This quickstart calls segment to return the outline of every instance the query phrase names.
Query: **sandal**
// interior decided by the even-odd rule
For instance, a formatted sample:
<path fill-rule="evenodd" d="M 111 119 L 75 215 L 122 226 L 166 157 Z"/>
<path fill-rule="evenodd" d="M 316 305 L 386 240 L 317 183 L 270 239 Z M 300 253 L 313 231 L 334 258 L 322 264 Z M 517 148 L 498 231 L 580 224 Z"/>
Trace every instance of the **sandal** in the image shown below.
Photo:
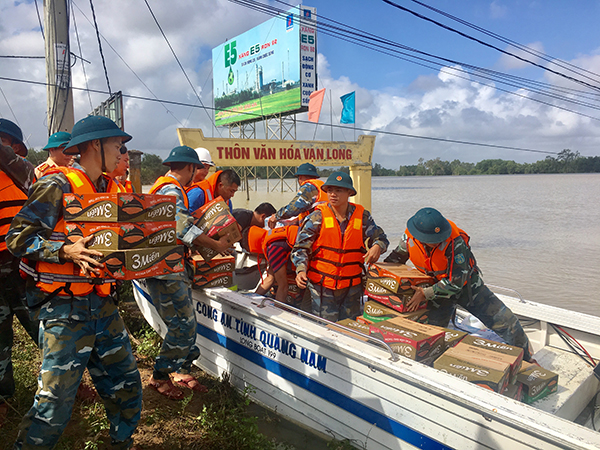
<path fill-rule="evenodd" d="M 173 376 L 173 382 L 177 385 L 183 387 L 188 388 L 194 391 L 204 393 L 208 392 L 208 388 L 200 383 L 196 378 L 191 375 L 177 374 Z M 180 377 L 182 378 L 175 378 Z"/>
<path fill-rule="evenodd" d="M 160 394 L 172 400 L 183 400 L 185 394 L 181 390 L 174 386 L 170 379 L 164 380 L 155 380 L 152 376 L 148 383 L 149 386 Z"/>

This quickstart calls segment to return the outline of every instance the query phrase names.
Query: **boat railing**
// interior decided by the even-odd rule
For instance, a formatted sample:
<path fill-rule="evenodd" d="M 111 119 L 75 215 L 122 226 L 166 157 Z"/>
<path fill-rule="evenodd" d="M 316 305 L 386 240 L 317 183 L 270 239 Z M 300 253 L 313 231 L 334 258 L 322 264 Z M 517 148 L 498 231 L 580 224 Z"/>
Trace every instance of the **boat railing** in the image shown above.
<path fill-rule="evenodd" d="M 260 304 L 258 304 L 258 308 L 263 308 L 270 304 L 273 304 L 287 310 L 289 310 L 301 316 L 305 317 L 321 324 L 324 324 L 328 326 L 335 326 L 358 337 L 362 340 L 374 343 L 379 346 L 384 347 L 390 354 L 389 360 L 394 362 L 400 360 L 399 356 L 395 353 L 389 345 L 383 341 L 355 330 L 328 320 L 294 307 L 290 305 L 271 298 L 264 297 Z"/>
<path fill-rule="evenodd" d="M 521 295 L 517 290 L 509 288 L 499 286 L 486 283 L 486 286 L 490 288 L 502 290 L 511 292 L 512 293 L 516 294 L 516 295 L 522 303 L 526 303 L 525 301 Z"/>

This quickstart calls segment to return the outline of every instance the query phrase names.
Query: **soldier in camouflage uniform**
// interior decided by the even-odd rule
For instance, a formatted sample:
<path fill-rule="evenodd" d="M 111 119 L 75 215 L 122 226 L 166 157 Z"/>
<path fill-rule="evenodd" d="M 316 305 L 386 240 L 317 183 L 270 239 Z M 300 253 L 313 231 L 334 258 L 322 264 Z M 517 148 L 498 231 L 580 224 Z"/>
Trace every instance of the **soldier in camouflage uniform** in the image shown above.
<path fill-rule="evenodd" d="M 319 176 L 316 167 L 309 163 L 304 163 L 298 167 L 297 171 L 294 176 L 298 178 L 300 188 L 295 197 L 291 200 L 289 204 L 283 207 L 269 218 L 268 222 L 269 228 L 275 228 L 278 221 L 287 220 L 286 225 L 301 225 L 301 220 L 305 218 L 314 208 L 318 202 L 326 201 L 326 196 L 320 189 L 324 181 L 318 180 Z"/>
<path fill-rule="evenodd" d="M 407 229 L 398 247 L 386 258 L 385 262 L 405 263 L 410 257 L 416 268 L 438 280 L 433 286 L 425 288 L 417 288 L 415 294 L 408 303 L 408 311 L 414 311 L 423 303 L 428 301 L 430 307 L 429 324 L 447 327 L 457 305 L 462 306 L 508 343 L 524 349 L 524 359 L 528 361 L 532 358 L 531 345 L 519 321 L 509 308 L 504 305 L 484 283 L 468 243 L 469 239 L 468 235 L 454 224 L 446 219 L 434 208 L 423 208 L 407 221 Z"/>
<path fill-rule="evenodd" d="M 386 251 L 389 243 L 383 229 L 377 226 L 370 213 L 361 206 L 349 202 L 347 198 L 357 194 L 349 175 L 342 172 L 333 172 L 321 188 L 328 196 L 328 203 L 321 204 L 307 217 L 298 233 L 291 255 L 292 261 L 296 268 L 296 283 L 301 289 L 308 286 L 312 299 L 312 313 L 331 321 L 336 321 L 348 318 L 354 319 L 361 314 L 361 308 L 363 262 L 369 264 L 376 262 L 382 252 Z M 341 236 L 341 243 L 330 240 L 337 235 Z M 365 240 L 370 250 L 363 249 Z"/>
<path fill-rule="evenodd" d="M 3 180 L 0 184 L 0 428 L 2 427 L 8 411 L 8 404 L 4 401 L 14 395 L 15 387 L 11 357 L 13 341 L 13 316 L 17 317 L 34 342 L 38 342 L 39 322 L 31 318 L 25 302 L 25 282 L 20 276 L 18 270 L 18 260 L 7 249 L 5 239 L 12 219 L 20 209 L 27 199 L 27 192 L 34 179 L 34 169 L 30 162 L 22 158 L 27 154 L 27 150 L 22 141 L 22 132 L 16 124 L 6 119 L 0 119 L 0 176 Z"/>
<path fill-rule="evenodd" d="M 121 144 L 131 138 L 109 119 L 97 116 L 90 116 L 78 122 L 72 130 L 72 138 L 65 151 L 81 154 L 81 162 L 70 168 L 61 168 L 59 173 L 46 175 L 32 187 L 29 198 L 12 223 L 7 238 L 8 249 L 18 258 L 27 258 L 20 267 L 28 273 L 26 288 L 28 306 L 41 322 L 40 339 L 42 345 L 43 359 L 33 406 L 23 419 L 14 449 L 50 449 L 54 447 L 70 419 L 76 393 L 86 366 L 104 403 L 110 426 L 110 435 L 113 449 L 129 449 L 132 444 L 132 437 L 140 417 L 141 409 L 141 380 L 126 330 L 110 286 L 90 284 L 91 272 L 98 274 L 101 264 L 93 258 L 103 255 L 86 247 L 92 236 L 70 245 L 64 243 L 64 227 L 61 234 L 63 211 L 63 194 L 73 192 L 72 181 L 66 174 L 79 176 L 78 180 L 87 179 L 94 185 L 77 191 L 117 192 L 111 186 L 112 181 L 102 174 L 115 168 L 119 161 Z M 71 274 L 81 269 L 81 276 L 69 276 L 74 282 L 55 281 L 50 285 L 45 283 L 40 274 L 52 276 L 68 267 Z M 49 286 L 60 286 L 57 290 L 48 295 Z M 47 266 L 51 271 L 43 272 Z"/>
<path fill-rule="evenodd" d="M 195 344 L 196 332 L 196 322 L 194 308 L 192 302 L 191 275 L 191 266 L 187 261 L 185 272 L 148 278 L 146 282 L 150 296 L 159 314 L 167 326 L 167 332 L 154 366 L 153 375 L 149 382 L 149 386 L 161 394 L 173 400 L 182 400 L 185 394 L 174 384 L 200 392 L 207 392 L 206 387 L 202 385 L 190 374 L 192 362 L 199 357 L 200 351 Z M 209 237 L 195 225 L 196 219 L 189 213 L 189 202 L 184 188 L 191 184 L 197 167 L 203 167 L 197 154 L 191 147 L 180 146 L 173 149 L 163 164 L 170 166 L 170 170 L 165 176 L 158 179 L 150 190 L 152 194 L 172 195 L 176 197 L 176 216 L 178 243 L 183 244 L 192 249 L 196 246 L 208 247 L 220 252 L 226 252 L 230 245 L 225 235 L 218 241 Z"/>

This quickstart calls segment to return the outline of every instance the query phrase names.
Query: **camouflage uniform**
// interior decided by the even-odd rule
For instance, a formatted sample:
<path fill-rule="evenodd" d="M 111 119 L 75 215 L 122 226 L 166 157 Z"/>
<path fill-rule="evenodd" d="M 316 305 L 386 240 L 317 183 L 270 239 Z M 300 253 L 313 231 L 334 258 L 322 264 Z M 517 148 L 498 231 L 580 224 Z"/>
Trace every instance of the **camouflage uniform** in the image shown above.
<path fill-rule="evenodd" d="M 18 270 L 18 259 L 5 250 L 0 253 L 0 403 L 14 395 L 15 387 L 11 357 L 13 341 L 13 316 L 17 317 L 34 342 L 38 343 L 38 336 L 39 322 L 31 318 L 25 299 L 25 282 L 20 276 Z M 26 192 L 33 182 L 33 166 L 26 160 L 16 154 L 11 147 L 0 144 L 0 170 L 10 175 L 14 182 Z"/>
<path fill-rule="evenodd" d="M 275 215 L 276 220 L 283 220 L 293 218 L 304 212 L 309 211 L 316 201 L 319 196 L 319 189 L 310 183 L 304 183 L 300 188 L 296 195 L 289 204 L 281 208 Z"/>
<path fill-rule="evenodd" d="M 461 237 L 457 237 L 446 249 L 445 254 L 449 260 L 447 277 L 442 279 L 432 286 L 423 290 L 431 308 L 429 315 L 429 324 L 447 327 L 457 305 L 459 305 L 471 313 L 508 343 L 523 348 L 525 352 L 524 356 L 526 360 L 530 359 L 532 350 L 528 339 L 519 321 L 509 308 L 504 305 L 484 283 L 477 266 L 471 268 L 468 260 L 475 260 L 470 248 Z M 403 263 L 408 260 L 407 237 L 405 233 L 398 246 L 385 261 Z"/>
<path fill-rule="evenodd" d="M 354 318 L 360 314 L 360 298 L 363 291 L 362 284 L 344 289 L 333 290 L 313 283 L 309 279 L 308 286 L 312 299 L 312 313 L 331 321 L 336 321 L 348 318 Z M 291 254 L 292 262 L 296 268 L 296 272 L 306 272 L 312 248 L 320 233 L 322 221 L 322 212 L 317 209 L 307 217 L 298 233 L 295 245 Z M 378 244 L 384 253 L 387 249 L 389 242 L 382 228 L 378 227 L 374 221 L 369 211 L 364 210 L 362 220 L 362 229 L 363 241 L 368 240 L 368 248 Z M 343 234 L 355 209 L 354 205 L 350 204 L 347 212 L 346 219 L 339 225 Z"/>
<path fill-rule="evenodd" d="M 110 426 L 110 434 L 114 448 L 129 448 L 132 443 L 132 435 L 140 418 L 141 406 L 141 381 L 128 336 L 113 297 L 101 297 L 94 292 L 87 296 L 74 297 L 58 295 L 47 302 L 47 294 L 41 291 L 32 277 L 28 277 L 26 289 L 28 306 L 32 307 L 35 317 L 41 320 L 40 339 L 43 351 L 43 360 L 33 406 L 23 419 L 15 448 L 53 448 L 69 421 L 76 393 L 84 370 L 87 366 L 99 394 L 103 399 Z M 53 229 L 63 214 L 62 196 L 71 190 L 70 184 L 62 173 L 44 177 L 33 186 L 27 202 L 13 221 L 7 237 L 8 248 L 18 258 L 26 257 L 34 261 L 60 263 L 59 252 L 64 242 L 53 239 Z M 102 177 L 98 192 L 106 191 L 105 181 Z M 80 165 L 74 164 L 75 168 L 82 169 Z"/>
<path fill-rule="evenodd" d="M 195 345 L 196 331 L 196 321 L 192 300 L 191 277 L 188 272 L 192 268 L 186 263 L 187 271 L 180 273 L 151 278 L 146 280 L 150 295 L 161 317 L 167 326 L 167 332 L 159 354 L 155 361 L 153 376 L 155 380 L 165 380 L 169 378 L 169 374 L 175 372 L 185 374 L 190 373 L 192 362 L 200 356 L 200 349 Z M 166 184 L 155 193 L 165 195 L 174 195 L 177 199 L 177 214 L 176 218 L 178 239 L 191 248 L 192 242 L 202 233 L 200 229 L 194 225 L 195 219 L 184 205 L 184 194 L 176 184 Z"/>

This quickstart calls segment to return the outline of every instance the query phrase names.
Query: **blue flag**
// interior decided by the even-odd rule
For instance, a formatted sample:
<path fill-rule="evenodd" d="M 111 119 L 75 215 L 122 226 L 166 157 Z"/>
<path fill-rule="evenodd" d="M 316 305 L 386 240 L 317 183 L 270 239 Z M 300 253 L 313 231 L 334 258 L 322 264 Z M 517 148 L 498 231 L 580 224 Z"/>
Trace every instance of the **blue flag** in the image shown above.
<path fill-rule="evenodd" d="M 340 123 L 346 124 L 355 123 L 355 92 L 351 92 L 351 93 L 344 95 L 340 97 L 343 105 L 343 110 L 342 110 Z"/>

